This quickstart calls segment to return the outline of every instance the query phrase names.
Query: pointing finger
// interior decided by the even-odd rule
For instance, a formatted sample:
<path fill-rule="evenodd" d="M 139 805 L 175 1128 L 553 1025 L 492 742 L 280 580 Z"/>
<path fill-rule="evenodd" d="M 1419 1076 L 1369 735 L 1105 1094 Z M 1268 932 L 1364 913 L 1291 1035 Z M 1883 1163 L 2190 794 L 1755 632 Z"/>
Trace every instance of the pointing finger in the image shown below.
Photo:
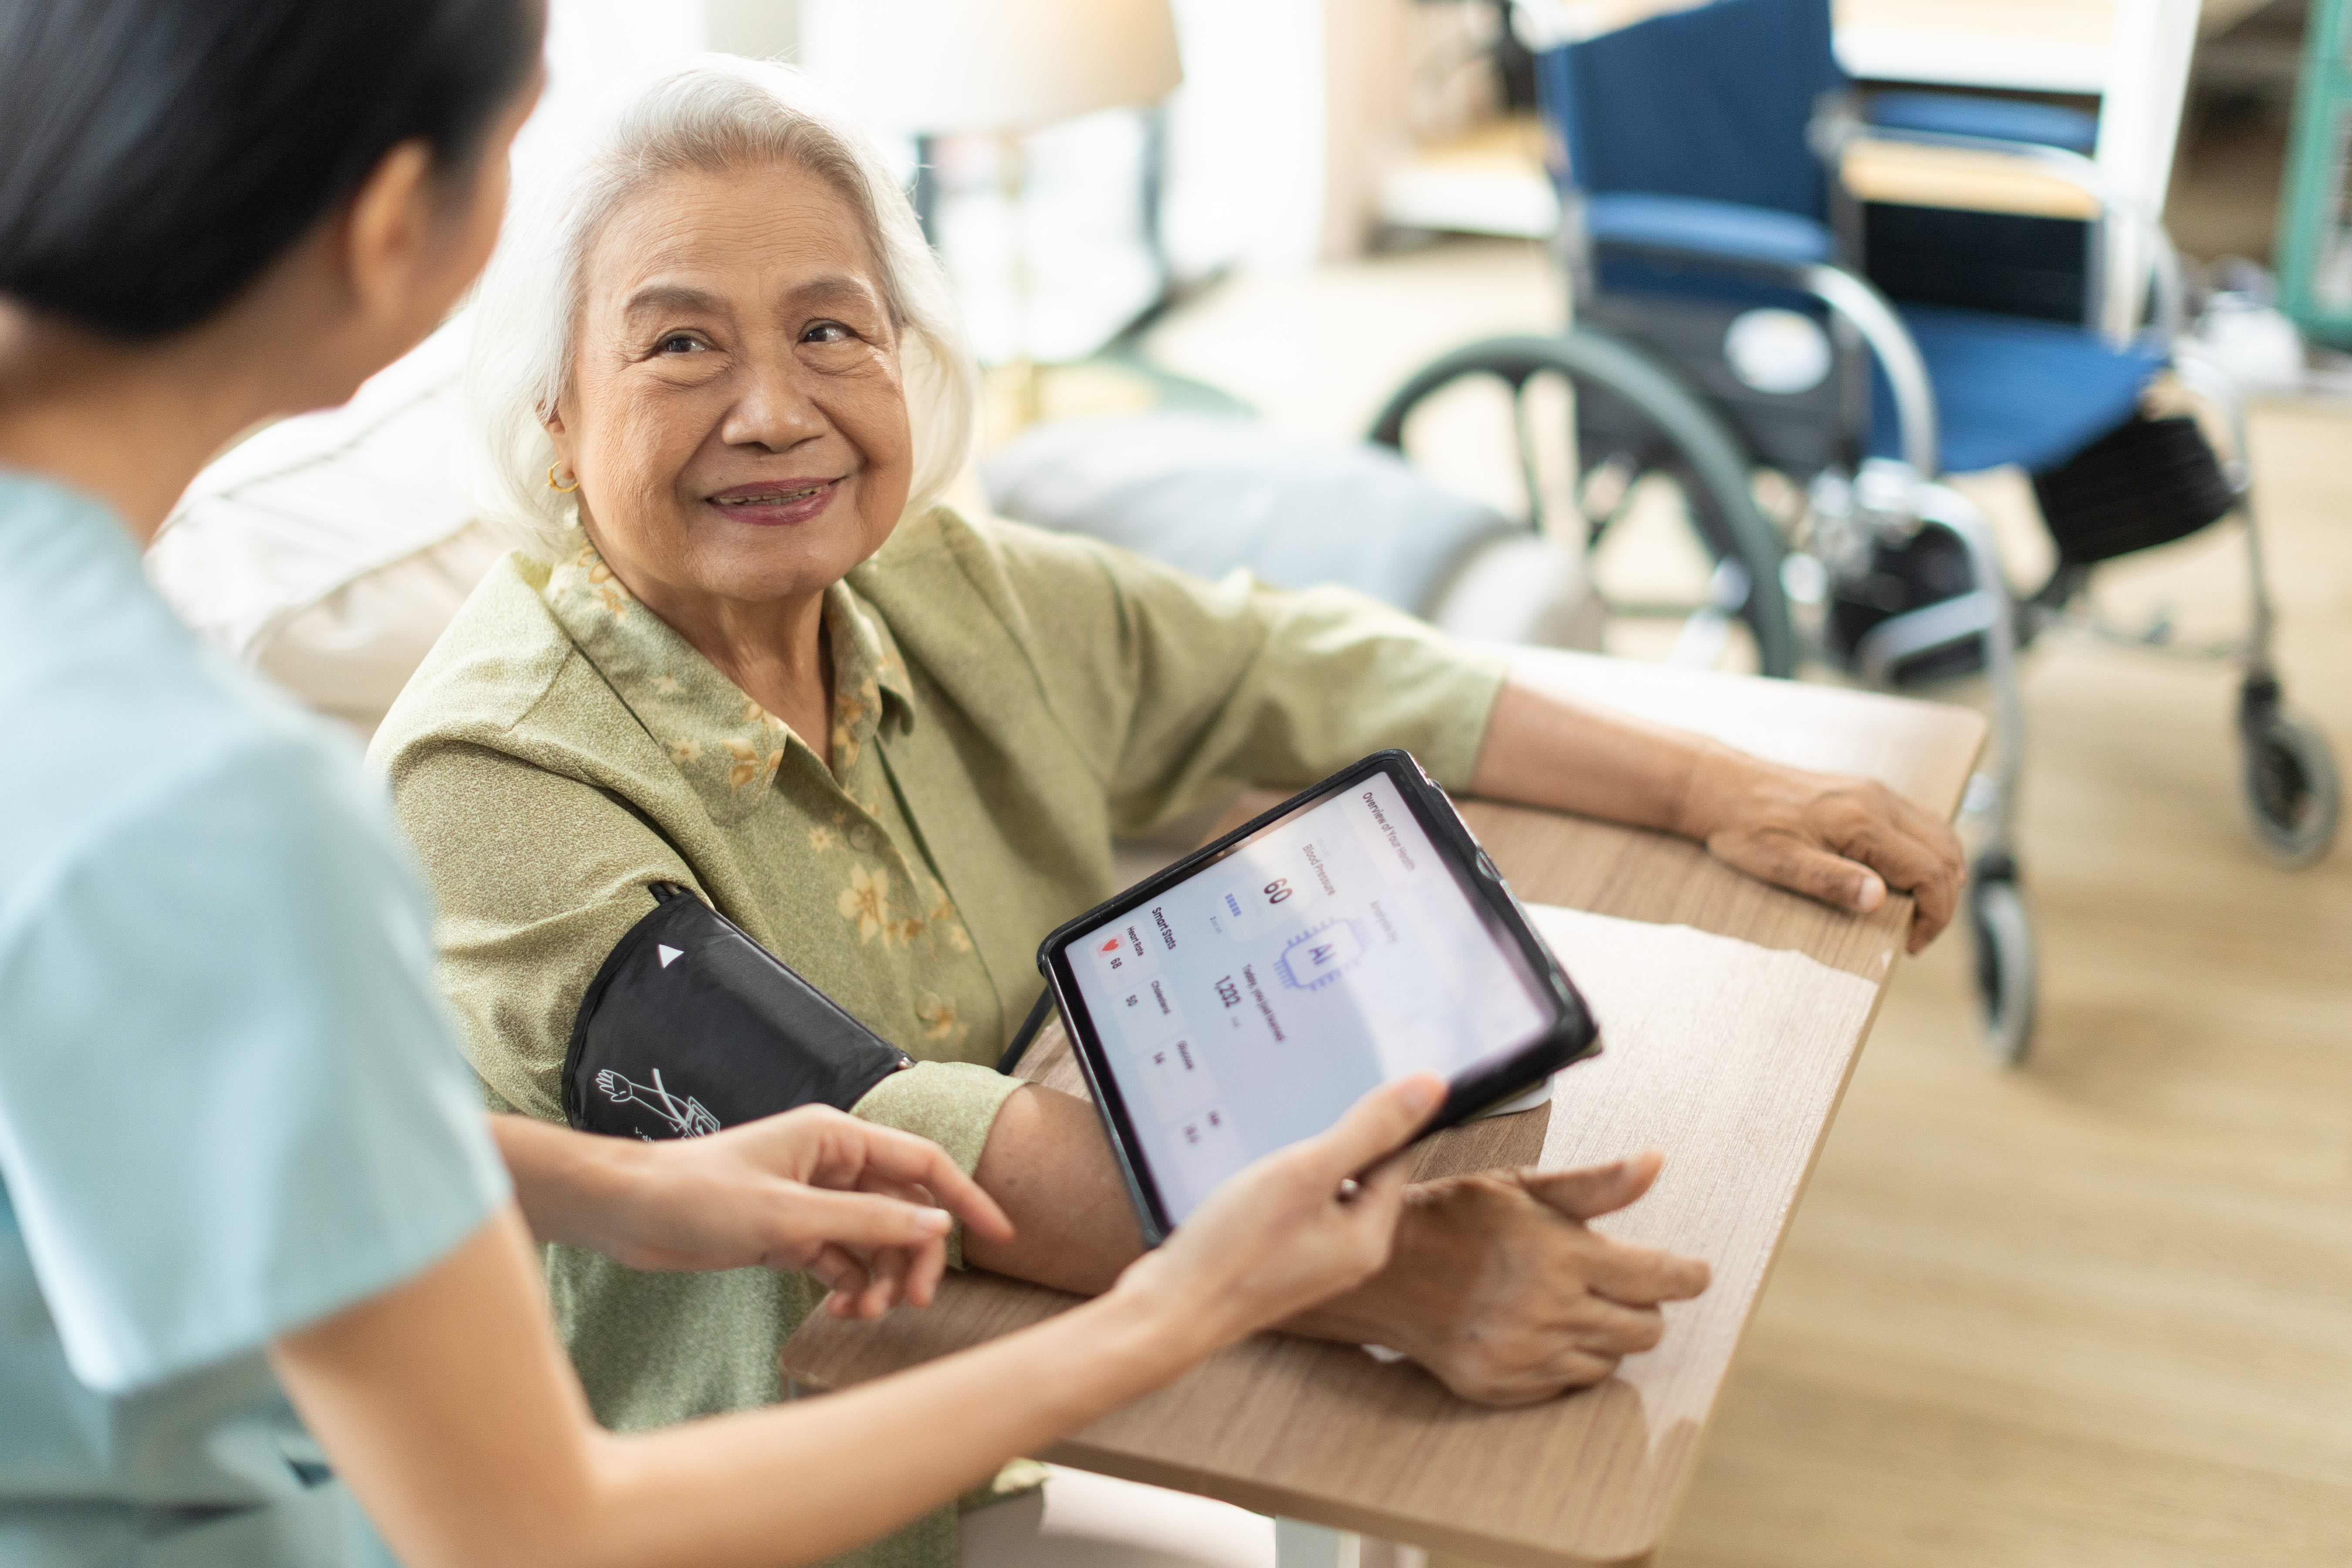
<path fill-rule="evenodd" d="M 775 1229 L 803 1247 L 812 1239 L 835 1244 L 856 1253 L 878 1248 L 912 1247 L 942 1239 L 953 1223 L 946 1211 L 874 1194 L 783 1184 L 778 1192 Z"/>
<path fill-rule="evenodd" d="M 995 1241 L 1010 1240 L 1013 1226 L 1000 1206 L 936 1144 L 925 1139 L 894 1129 L 858 1123 L 868 1172 L 892 1184 L 919 1185 L 928 1190 L 939 1205 L 971 1229 Z"/>

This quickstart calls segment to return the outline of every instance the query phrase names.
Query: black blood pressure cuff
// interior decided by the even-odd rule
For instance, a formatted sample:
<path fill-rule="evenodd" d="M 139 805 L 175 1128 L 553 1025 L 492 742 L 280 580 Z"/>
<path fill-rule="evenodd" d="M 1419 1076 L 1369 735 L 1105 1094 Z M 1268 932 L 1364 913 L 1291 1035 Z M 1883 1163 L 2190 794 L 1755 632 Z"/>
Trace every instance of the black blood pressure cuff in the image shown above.
<path fill-rule="evenodd" d="M 577 1130 L 653 1140 L 700 1135 L 802 1105 L 822 1103 L 847 1110 L 889 1074 L 913 1065 L 912 1058 L 869 1030 L 684 887 L 661 882 L 652 887 L 658 905 L 625 934 L 603 964 L 583 997 L 568 1047 L 562 1083 L 566 1120 Z"/>

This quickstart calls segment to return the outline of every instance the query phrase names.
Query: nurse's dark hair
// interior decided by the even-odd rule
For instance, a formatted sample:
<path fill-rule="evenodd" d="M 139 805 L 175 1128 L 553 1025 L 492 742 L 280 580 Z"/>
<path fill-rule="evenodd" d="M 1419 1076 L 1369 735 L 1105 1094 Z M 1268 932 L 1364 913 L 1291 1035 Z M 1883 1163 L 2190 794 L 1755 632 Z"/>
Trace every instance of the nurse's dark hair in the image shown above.
<path fill-rule="evenodd" d="M 413 140 L 425 143 L 443 179 L 467 181 L 486 133 L 530 75 L 541 47 L 543 0 L 0 0 L 0 300 L 122 341 L 157 340 L 202 322 L 231 302 L 359 186 L 392 148 Z"/>

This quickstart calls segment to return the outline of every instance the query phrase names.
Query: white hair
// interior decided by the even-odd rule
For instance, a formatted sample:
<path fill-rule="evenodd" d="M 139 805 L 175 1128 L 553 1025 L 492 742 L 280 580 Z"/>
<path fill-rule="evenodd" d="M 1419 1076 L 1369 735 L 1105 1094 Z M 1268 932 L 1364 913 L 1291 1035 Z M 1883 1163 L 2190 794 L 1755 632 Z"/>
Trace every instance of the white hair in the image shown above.
<path fill-rule="evenodd" d="M 510 216 L 477 298 L 465 392 L 477 444 L 472 488 L 478 515 L 529 555 L 553 562 L 577 546 L 578 500 L 550 486 L 557 454 L 544 423 L 571 381 L 589 256 L 612 216 L 649 184 L 672 172 L 736 170 L 790 161 L 835 187 L 862 222 L 898 342 L 912 440 L 912 474 L 905 517 L 926 510 L 958 477 L 971 445 L 978 376 L 948 284 L 904 194 L 873 142 L 798 69 L 714 54 L 667 70 L 625 106 L 580 166 Z"/>

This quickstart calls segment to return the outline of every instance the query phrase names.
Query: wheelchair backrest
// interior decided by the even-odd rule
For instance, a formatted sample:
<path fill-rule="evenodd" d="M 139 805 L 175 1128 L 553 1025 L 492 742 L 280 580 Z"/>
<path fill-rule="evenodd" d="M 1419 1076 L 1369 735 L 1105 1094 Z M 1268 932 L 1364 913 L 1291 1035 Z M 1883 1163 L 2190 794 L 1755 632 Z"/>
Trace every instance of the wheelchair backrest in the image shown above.
<path fill-rule="evenodd" d="M 1821 97 L 1848 85 L 1832 50 L 1830 0 L 1714 0 L 1545 51 L 1537 61 L 1539 98 L 1568 151 L 1567 184 L 1584 194 L 1650 193 L 1731 202 L 1826 219 L 1826 180 L 1806 134 Z"/>

